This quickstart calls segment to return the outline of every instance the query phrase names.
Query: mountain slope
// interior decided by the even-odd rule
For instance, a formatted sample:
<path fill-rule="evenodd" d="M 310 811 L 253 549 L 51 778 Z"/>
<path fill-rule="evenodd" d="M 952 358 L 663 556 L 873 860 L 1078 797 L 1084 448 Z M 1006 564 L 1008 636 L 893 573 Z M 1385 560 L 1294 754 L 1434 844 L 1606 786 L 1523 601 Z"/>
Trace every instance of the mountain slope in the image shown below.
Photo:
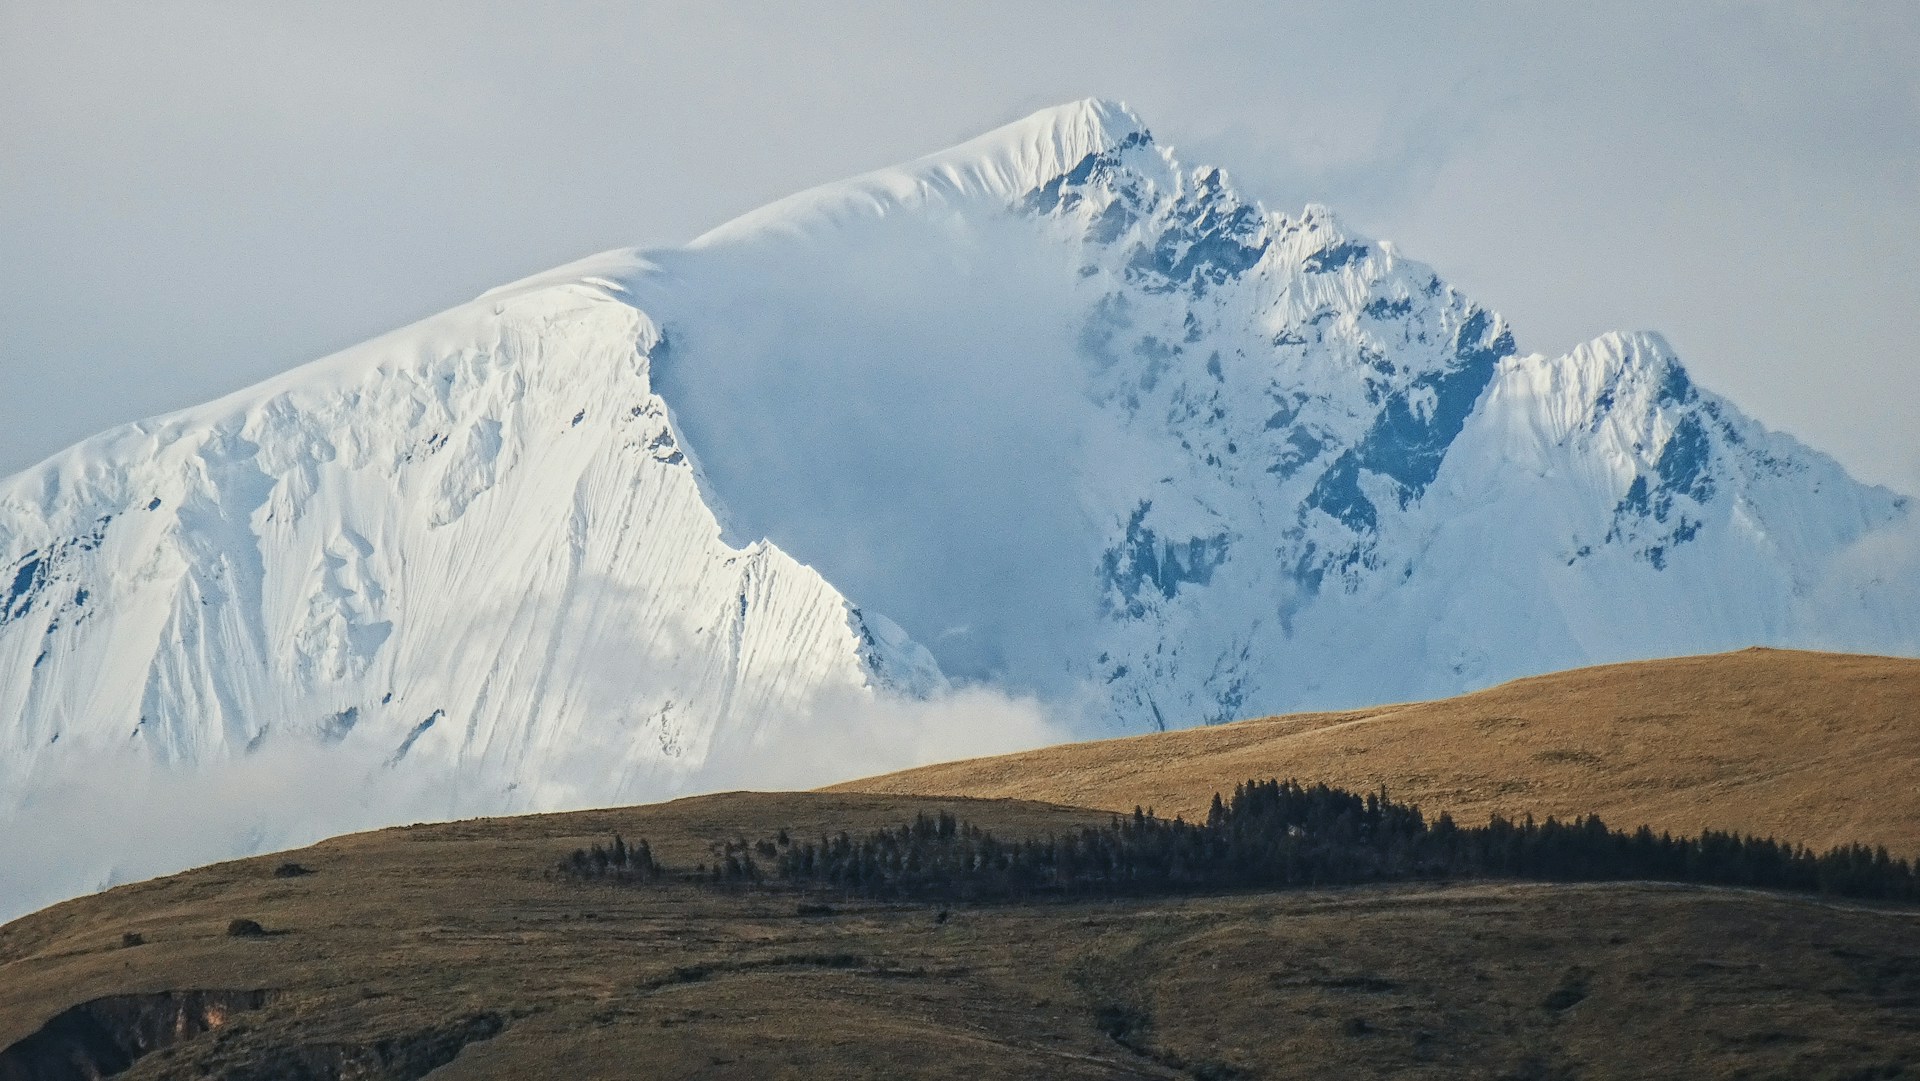
<path fill-rule="evenodd" d="M 349 743 L 437 785 L 457 775 L 467 807 L 552 806 L 580 798 L 576 783 L 602 801 L 698 766 L 721 744 L 748 755 L 766 727 L 804 714 L 821 694 L 865 694 L 869 684 L 928 689 L 940 680 L 929 661 L 883 623 L 870 623 L 816 574 L 768 543 L 726 546 L 648 374 L 656 329 L 609 286 L 555 285 L 498 294 L 218 403 L 107 434 L 8 482 L 0 497 L 0 532 L 12 554 L 0 627 L 0 739 L 0 793 L 16 794 L 49 755 L 107 755 L 123 747 L 178 765 L 240 756 L 277 740 Z M 452 788 L 439 814 L 459 812 Z"/>
<path fill-rule="evenodd" d="M 1122 811 L 1149 805 L 1164 815 L 1204 816 L 1212 794 L 1249 779 L 1279 776 L 1367 791 L 1385 785 L 1395 797 L 1473 824 L 1492 814 L 1570 817 L 1597 813 L 1618 829 L 1646 824 L 1680 834 L 1718 829 L 1772 836 L 1821 848 L 1855 841 L 1885 845 L 1908 858 L 1920 850 L 1920 735 L 1920 660 L 1747 649 L 1738 653 L 1604 666 L 1525 679 L 1461 697 L 1347 712 L 1293 715 L 935 765 L 836 786 L 836 790 L 906 795 L 1028 799 Z"/>

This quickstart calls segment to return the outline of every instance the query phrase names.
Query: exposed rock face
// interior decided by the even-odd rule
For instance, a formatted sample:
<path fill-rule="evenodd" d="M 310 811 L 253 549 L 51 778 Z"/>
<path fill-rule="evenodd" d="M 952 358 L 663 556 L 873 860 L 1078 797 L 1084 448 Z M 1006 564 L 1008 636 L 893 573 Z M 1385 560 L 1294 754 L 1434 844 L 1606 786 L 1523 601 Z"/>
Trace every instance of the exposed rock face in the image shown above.
<path fill-rule="evenodd" d="M 154 1052 L 226 1026 L 237 1014 L 262 1007 L 270 996 L 264 991 L 229 991 L 197 990 L 107 996 L 74 1006 L 51 1018 L 44 1027 L 0 1052 L 0 1081 L 94 1081 L 124 1072 L 138 1060 Z"/>

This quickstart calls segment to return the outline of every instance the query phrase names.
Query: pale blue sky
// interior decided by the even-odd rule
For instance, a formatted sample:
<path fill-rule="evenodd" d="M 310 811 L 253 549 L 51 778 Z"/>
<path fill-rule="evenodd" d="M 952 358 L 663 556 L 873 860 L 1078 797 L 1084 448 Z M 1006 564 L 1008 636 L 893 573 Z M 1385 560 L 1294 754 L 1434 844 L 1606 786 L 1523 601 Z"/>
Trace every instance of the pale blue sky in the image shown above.
<path fill-rule="evenodd" d="M 800 5 L 589 3 L 92 3 L 10 0 L 0 13 L 0 471 L 11 471 L 111 424 L 198 402 L 459 301 L 495 284 L 607 247 L 677 243 L 780 194 L 937 149 L 1042 106 L 1093 94 L 1126 99 L 1186 161 L 1220 164 L 1276 209 L 1323 201 L 1511 318 L 1524 348 L 1554 353 L 1610 328 L 1663 331 L 1703 383 L 1839 458 L 1863 478 L 1920 493 L 1920 5 L 1910 3 L 1370 4 L 971 3 L 966 5 Z"/>

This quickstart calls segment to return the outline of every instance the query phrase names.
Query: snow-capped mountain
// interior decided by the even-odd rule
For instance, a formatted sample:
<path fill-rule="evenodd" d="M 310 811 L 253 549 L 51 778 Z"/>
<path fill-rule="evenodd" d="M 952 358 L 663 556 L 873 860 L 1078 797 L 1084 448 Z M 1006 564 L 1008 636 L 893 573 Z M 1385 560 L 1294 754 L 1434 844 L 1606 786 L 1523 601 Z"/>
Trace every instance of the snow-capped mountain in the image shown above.
<path fill-rule="evenodd" d="M 1871 556 L 1911 529 L 1911 506 L 1700 389 L 1655 335 L 1608 335 L 1557 358 L 1522 353 L 1506 323 L 1388 245 L 1352 234 L 1322 207 L 1287 217 L 1243 198 L 1219 169 L 1184 167 L 1124 106 L 1089 100 L 1048 110 L 944 153 L 784 199 L 673 250 L 615 251 L 503 288 L 465 306 L 207 406 L 102 434 L 0 486 L 0 813 L 52 762 L 126 750 L 186 768 L 285 741 L 356 746 L 426 782 L 467 786 L 469 810 L 636 797 L 721 755 L 745 763 L 820 702 L 941 695 L 951 679 L 1039 696 L 1091 733 L 1204 723 L 1281 710 L 1437 695 L 1574 664 L 1763 644 L 1920 651 L 1920 577 Z"/>

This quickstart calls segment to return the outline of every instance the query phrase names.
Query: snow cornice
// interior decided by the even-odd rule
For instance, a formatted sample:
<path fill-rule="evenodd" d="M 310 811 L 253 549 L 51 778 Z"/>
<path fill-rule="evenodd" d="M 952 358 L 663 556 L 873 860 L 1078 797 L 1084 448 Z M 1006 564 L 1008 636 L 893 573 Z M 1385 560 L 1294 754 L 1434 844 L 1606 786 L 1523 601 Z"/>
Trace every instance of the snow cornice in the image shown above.
<path fill-rule="evenodd" d="M 1153 138 L 1139 117 L 1121 102 L 1090 98 L 1043 110 L 951 148 L 909 162 L 803 191 L 745 214 L 696 238 L 687 246 L 696 249 L 728 245 L 770 233 L 803 234 L 852 219 L 885 216 L 893 207 L 939 201 L 1010 200 L 1066 173 L 1085 158 L 1130 144 L 1149 144 Z"/>

